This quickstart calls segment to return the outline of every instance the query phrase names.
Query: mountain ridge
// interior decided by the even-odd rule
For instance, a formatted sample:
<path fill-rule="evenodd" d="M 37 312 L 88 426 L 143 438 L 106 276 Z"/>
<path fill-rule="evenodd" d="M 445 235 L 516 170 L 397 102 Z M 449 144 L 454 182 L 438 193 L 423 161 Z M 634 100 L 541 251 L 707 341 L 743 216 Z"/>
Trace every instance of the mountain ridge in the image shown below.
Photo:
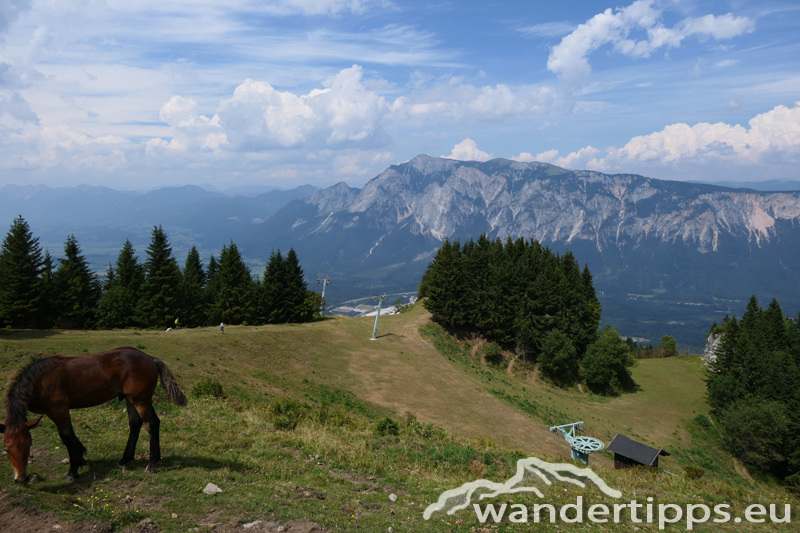
<path fill-rule="evenodd" d="M 800 272 L 800 192 L 760 192 L 714 185 L 663 180 L 632 174 L 607 174 L 591 171 L 572 171 L 541 162 L 524 163 L 503 159 L 466 162 L 422 155 L 390 167 L 358 189 L 341 182 L 323 190 L 306 185 L 290 191 L 272 191 L 253 197 L 232 197 L 191 186 L 139 193 L 87 186 L 59 190 L 41 186 L 6 186 L 0 190 L 0 213 L 9 222 L 21 213 L 56 258 L 66 236 L 74 232 L 97 272 L 113 261 L 126 239 L 130 239 L 142 259 L 153 225 L 162 224 L 170 237 L 178 261 L 196 244 L 204 260 L 233 239 L 256 275 L 260 275 L 271 249 L 296 249 L 308 279 L 326 272 L 335 283 L 325 291 L 331 304 L 380 292 L 412 292 L 443 239 L 464 240 L 486 234 L 493 238 L 533 238 L 561 253 L 571 249 L 580 263 L 589 265 L 604 309 L 604 319 L 628 335 L 655 340 L 668 333 L 698 350 L 710 323 L 738 310 L 752 293 L 765 300 L 777 295 L 791 313 L 800 308 L 800 297 L 786 290 Z"/>
<path fill-rule="evenodd" d="M 494 238 L 532 238 L 560 251 L 573 250 L 580 263 L 589 263 L 609 319 L 633 336 L 657 339 L 662 335 L 691 326 L 691 347 L 701 346 L 705 329 L 733 308 L 731 301 L 746 301 L 753 292 L 763 299 L 782 293 L 796 271 L 793 266 L 800 237 L 800 192 L 759 192 L 712 185 L 663 180 L 631 174 L 607 174 L 591 171 L 572 171 L 544 163 L 523 163 L 501 159 L 484 162 L 464 162 L 420 155 L 403 164 L 391 166 L 359 190 L 340 184 L 287 204 L 269 220 L 270 237 L 265 239 L 254 227 L 245 238 L 246 247 L 295 247 L 309 270 L 338 275 L 340 288 L 330 288 L 329 299 L 372 290 L 413 290 L 432 255 L 445 239 L 470 239 L 485 233 Z M 638 314 L 647 306 L 664 306 L 650 322 L 661 324 L 661 333 L 653 327 L 632 325 L 626 306 L 639 307 Z M 707 308 L 702 318 L 683 309 L 688 305 Z M 781 299 L 791 308 L 800 307 L 800 298 Z M 681 306 L 669 320 L 666 306 Z M 700 320 L 708 322 L 701 325 L 689 325 Z"/>

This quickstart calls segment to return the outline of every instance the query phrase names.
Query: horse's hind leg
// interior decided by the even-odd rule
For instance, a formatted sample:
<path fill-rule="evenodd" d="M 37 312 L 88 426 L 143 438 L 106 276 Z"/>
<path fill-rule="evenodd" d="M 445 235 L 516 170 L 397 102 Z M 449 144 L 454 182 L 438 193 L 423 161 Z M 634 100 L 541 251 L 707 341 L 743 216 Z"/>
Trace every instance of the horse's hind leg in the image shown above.
<path fill-rule="evenodd" d="M 48 415 L 57 427 L 61 439 L 68 451 L 70 462 L 70 467 L 68 475 L 74 478 L 79 478 L 78 468 L 86 464 L 84 457 L 87 451 L 75 434 L 72 425 L 68 409 L 57 409 Z"/>
<path fill-rule="evenodd" d="M 137 410 L 128 398 L 126 398 L 126 404 L 129 421 L 130 434 L 122 459 L 118 462 L 117 466 L 121 468 L 134 459 L 136 446 L 143 421 Z"/>
<path fill-rule="evenodd" d="M 150 459 L 148 464 L 146 470 L 151 472 L 155 472 L 157 463 L 161 460 L 159 428 L 160 430 L 160 421 L 151 403 L 149 402 L 145 404 L 137 404 L 136 408 L 150 436 Z"/>

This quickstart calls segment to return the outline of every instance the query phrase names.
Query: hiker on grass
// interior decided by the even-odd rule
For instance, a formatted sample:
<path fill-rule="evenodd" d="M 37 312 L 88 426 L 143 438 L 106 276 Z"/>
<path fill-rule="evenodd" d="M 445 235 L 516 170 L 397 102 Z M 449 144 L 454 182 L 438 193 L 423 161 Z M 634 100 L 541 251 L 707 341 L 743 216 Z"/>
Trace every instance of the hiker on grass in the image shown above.
<path fill-rule="evenodd" d="M 224 334 L 224 323 L 221 322 L 219 326 L 220 331 Z"/>
<path fill-rule="evenodd" d="M 175 321 L 175 329 L 178 329 L 179 327 L 179 318 L 176 318 Z"/>

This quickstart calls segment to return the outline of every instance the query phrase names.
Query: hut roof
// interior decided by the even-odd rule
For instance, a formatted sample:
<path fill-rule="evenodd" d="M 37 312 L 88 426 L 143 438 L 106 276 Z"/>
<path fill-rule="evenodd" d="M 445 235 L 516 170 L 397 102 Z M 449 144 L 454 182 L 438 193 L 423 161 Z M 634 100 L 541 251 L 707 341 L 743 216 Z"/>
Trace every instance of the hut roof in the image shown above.
<path fill-rule="evenodd" d="M 652 466 L 659 455 L 672 455 L 663 449 L 656 449 L 633 440 L 621 434 L 617 434 L 607 448 L 608 450 L 633 460 L 644 465 Z"/>

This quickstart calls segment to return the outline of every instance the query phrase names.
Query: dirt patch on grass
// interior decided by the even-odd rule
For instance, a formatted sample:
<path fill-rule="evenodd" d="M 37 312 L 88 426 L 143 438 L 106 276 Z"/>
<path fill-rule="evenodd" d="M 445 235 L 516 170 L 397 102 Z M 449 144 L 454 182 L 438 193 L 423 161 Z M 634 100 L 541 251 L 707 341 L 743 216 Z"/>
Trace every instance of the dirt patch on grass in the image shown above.
<path fill-rule="evenodd" d="M 19 507 L 13 506 L 10 495 L 0 492 L 0 532 L 17 533 L 110 533 L 112 529 L 112 523 L 88 520 L 72 522 L 64 521 L 54 513 L 44 513 L 33 508 Z"/>
<path fill-rule="evenodd" d="M 159 533 L 160 531 L 156 523 L 149 519 L 146 519 L 133 526 L 129 528 L 125 529 L 123 533 Z"/>
<path fill-rule="evenodd" d="M 381 322 L 384 333 L 377 342 L 370 342 L 367 335 L 363 335 L 363 342 L 350 341 L 354 348 L 349 355 L 349 372 L 359 379 L 353 390 L 364 400 L 401 415 L 406 412 L 413 412 L 422 422 L 432 422 L 454 434 L 471 439 L 490 438 L 507 447 L 559 457 L 569 458 L 569 446 L 559 437 L 553 436 L 544 425 L 532 419 L 526 414 L 492 395 L 452 363 L 440 355 L 429 342 L 420 338 L 418 332 L 419 327 L 430 319 L 428 313 L 412 312 L 407 314 L 388 316 Z M 365 332 L 371 325 L 365 320 L 362 327 Z M 599 463 L 609 465 L 610 461 L 600 457 Z"/>

